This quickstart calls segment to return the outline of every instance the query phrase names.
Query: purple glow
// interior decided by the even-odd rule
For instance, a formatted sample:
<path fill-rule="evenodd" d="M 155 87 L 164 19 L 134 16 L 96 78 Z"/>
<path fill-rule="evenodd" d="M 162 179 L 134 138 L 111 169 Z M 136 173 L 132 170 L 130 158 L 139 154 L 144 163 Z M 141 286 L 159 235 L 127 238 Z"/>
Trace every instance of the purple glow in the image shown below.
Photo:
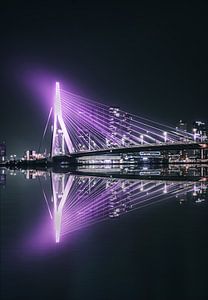
<path fill-rule="evenodd" d="M 67 234 L 89 226 L 95 223 L 100 222 L 109 218 L 114 218 L 136 209 L 153 204 L 157 202 L 163 201 L 175 196 L 188 193 L 197 188 L 193 183 L 187 182 L 183 183 L 173 182 L 138 181 L 117 179 L 89 178 L 66 176 L 68 175 L 55 175 L 51 178 L 54 180 L 53 185 L 54 207 L 54 224 L 55 228 L 56 242 L 62 241 L 62 236 Z M 56 187 L 60 191 L 56 192 Z M 58 204 L 56 199 L 60 199 Z M 62 185 L 62 191 L 60 188 Z"/>
<path fill-rule="evenodd" d="M 25 69 L 26 70 L 22 70 L 22 79 L 26 89 L 27 89 L 33 94 L 32 98 L 33 100 L 40 102 L 36 104 L 45 109 L 47 113 L 53 105 L 54 93 L 55 89 L 54 86 L 55 76 L 52 76 L 51 74 L 41 70 L 42 69 L 35 69 L 32 71 Z"/>
<path fill-rule="evenodd" d="M 39 225 L 34 231 L 27 234 L 27 238 L 23 243 L 25 255 L 28 253 L 31 255 L 32 254 L 37 255 L 37 254 L 42 256 L 43 255 L 48 252 L 51 248 L 54 248 L 54 238 L 53 221 L 48 214 L 45 214 L 39 224 Z"/>
<path fill-rule="evenodd" d="M 123 111 L 118 108 L 113 108 L 69 92 L 62 89 L 57 81 L 56 86 L 56 95 L 54 105 L 54 131 L 59 138 L 62 134 L 66 145 L 62 145 L 62 151 L 53 151 L 54 155 L 66 153 L 63 149 L 65 147 L 68 153 L 93 150 L 100 150 L 108 148 L 121 148 L 125 147 L 138 146 L 142 144 L 156 144 L 184 142 L 188 142 L 193 141 L 193 134 L 177 131 L 173 128 L 138 116 L 133 115 Z M 61 149 L 60 145 L 56 147 L 54 139 L 53 145 L 53 149 Z M 59 128 L 63 133 L 58 134 L 58 123 L 60 124 Z"/>
<path fill-rule="evenodd" d="M 64 155 L 65 153 L 65 146 L 64 142 L 66 143 L 68 152 L 71 153 L 73 150 L 73 146 L 63 119 L 62 114 L 62 106 L 60 92 L 60 83 L 56 81 L 56 88 L 54 104 L 54 116 L 53 135 L 52 152 L 52 156 L 59 155 Z"/>
<path fill-rule="evenodd" d="M 64 237 L 70 234 L 70 242 L 72 234 L 90 226 L 99 222 L 120 217 L 125 214 L 144 207 L 150 206 L 162 201 L 166 201 L 169 199 L 183 198 L 190 193 L 194 195 L 200 191 L 207 188 L 206 184 L 202 182 L 184 182 L 164 181 L 120 179 L 78 176 L 74 176 L 67 174 L 63 174 L 51 173 L 52 185 L 52 201 L 49 202 L 50 207 L 49 212 L 47 206 L 47 213 L 43 217 L 39 227 L 33 232 L 29 234 L 29 238 L 24 244 L 24 248 L 32 254 L 42 255 L 54 249 L 56 243 L 59 243 L 68 240 Z"/>

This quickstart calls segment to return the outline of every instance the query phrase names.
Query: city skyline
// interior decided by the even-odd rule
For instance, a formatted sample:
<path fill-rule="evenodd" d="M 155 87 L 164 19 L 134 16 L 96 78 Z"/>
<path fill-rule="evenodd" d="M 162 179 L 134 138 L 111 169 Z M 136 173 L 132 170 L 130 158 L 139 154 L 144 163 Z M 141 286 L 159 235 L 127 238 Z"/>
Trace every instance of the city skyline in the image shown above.
<path fill-rule="evenodd" d="M 130 147 L 136 145 L 160 143 L 191 142 L 207 142 L 208 136 L 208 130 L 207 123 L 199 121 L 194 121 L 191 126 L 182 120 L 179 121 L 176 127 L 171 127 L 167 125 L 133 114 L 124 111 L 118 107 L 109 106 L 81 96 L 74 94 L 67 90 L 58 82 L 56 82 L 53 96 L 54 100 L 51 107 L 38 149 L 39 150 L 30 148 L 24 151 L 28 160 L 29 155 L 35 158 L 38 151 L 39 158 L 43 157 L 43 151 L 45 156 L 51 156 L 68 153 L 90 150 L 96 150 L 115 147 Z M 0 146 L 6 150 L 6 146 L 4 141 Z M 14 153 L 11 156 L 13 160 L 17 155 Z M 48 139 L 48 144 L 44 141 Z M 5 155 L 0 156 L 5 159 Z M 54 147 L 55 143 L 57 150 Z"/>
<path fill-rule="evenodd" d="M 20 155 L 25 149 L 37 147 L 49 109 L 47 102 L 52 95 L 50 91 L 53 87 L 54 81 L 62 80 L 72 92 L 96 99 L 108 105 L 117 106 L 129 112 L 148 117 L 154 120 L 174 126 L 181 118 L 190 123 L 197 120 L 207 122 L 207 56 L 208 48 L 206 36 L 207 24 L 203 5 L 198 8 L 183 4 L 179 6 L 166 3 L 164 7 L 144 4 L 125 5 L 121 2 L 106 4 L 101 7 L 97 4 L 84 4 L 72 2 L 69 7 L 48 5 L 41 2 L 41 10 L 37 3 L 34 7 L 14 5 L 12 11 L 6 4 L 1 12 L 4 31 L 2 43 L 5 47 L 1 49 L 2 53 L 2 70 L 4 74 L 4 82 L 2 88 L 0 118 L 1 125 L 0 140 L 6 140 L 9 152 L 15 152 Z"/>
<path fill-rule="evenodd" d="M 207 129 L 207 124 L 200 121 L 195 121 L 190 132 L 188 130 L 187 123 L 181 120 L 176 127 L 171 127 L 134 114 L 126 112 L 117 107 L 108 106 L 72 93 L 68 91 L 57 81 L 55 84 L 53 105 L 50 110 L 38 150 L 31 149 L 25 149 L 24 154 L 19 157 L 15 154 L 8 156 L 5 143 L 0 144 L 0 162 L 20 167 L 29 164 L 42 164 L 50 166 L 54 163 L 59 161 L 63 163 L 82 164 L 96 164 L 157 163 L 207 163 L 208 134 Z M 48 131 L 48 144 L 45 142 Z"/>
<path fill-rule="evenodd" d="M 119 136 L 121 146 L 128 146 L 133 145 L 135 141 L 132 144 L 131 140 L 132 130 L 132 116 L 136 116 L 128 112 L 123 111 L 119 106 L 108 106 L 108 114 L 107 118 L 109 123 L 109 128 L 111 132 L 110 136 L 103 138 L 103 143 L 107 146 L 114 146 L 113 139 L 115 140 Z M 199 120 L 195 120 L 189 123 L 182 120 L 177 121 L 177 123 L 172 126 L 172 131 L 175 127 L 176 131 L 182 132 L 193 135 L 192 139 L 195 141 L 206 141 L 208 136 L 207 132 L 208 128 L 208 123 Z M 89 108 L 94 118 L 98 118 L 97 121 L 98 123 L 100 117 L 105 116 L 106 112 L 104 112 L 102 106 L 107 107 L 103 102 L 97 102 L 97 108 Z M 49 111 L 48 120 L 48 124 L 49 130 L 47 138 L 48 142 L 48 145 L 45 144 L 46 148 L 44 149 L 48 151 L 51 149 L 49 149 L 51 142 L 52 133 L 50 133 L 50 127 L 53 126 L 53 119 L 51 116 L 52 110 L 52 106 Z M 77 133 L 79 138 L 83 139 L 83 145 L 80 144 L 81 148 L 82 146 L 85 148 L 79 150 L 86 150 L 85 141 L 90 132 L 86 129 L 84 134 L 83 128 L 82 130 L 77 128 Z M 40 148 L 42 142 L 39 140 L 35 147 L 30 146 L 30 147 L 24 149 L 21 154 L 23 154 L 28 149 L 39 151 L 38 144 Z M 55 99 L 55 90 L 53 87 L 50 92 L 53 101 Z M 10 154 L 12 153 L 16 155 L 17 152 L 20 158 L 20 151 L 15 152 L 14 149 L 10 150 Z M 159 124 L 161 123 L 154 120 L 149 120 L 145 118 L 144 119 L 155 124 Z M 81 99 L 83 97 L 69 92 L 72 97 L 77 97 Z M 52 100 L 48 99 L 48 107 L 54 105 Z M 140 135 L 138 145 L 140 142 L 141 136 L 144 144 L 144 138 L 143 134 Z M 2 139 L 1 143 L 6 143 L 6 139 Z M 70 96 L 67 101 L 70 106 Z M 94 101 L 94 100 L 83 98 L 89 101 Z M 171 124 L 166 124 L 168 129 L 170 125 Z M 142 121 L 143 117 L 139 116 Z M 72 106 L 74 105 L 72 100 Z M 8 143 L 10 146 L 10 141 Z M 41 148 L 41 153 L 43 150 Z M 93 139 L 91 143 L 92 145 Z M 88 149 L 88 142 L 87 147 Z M 90 139 L 90 137 L 87 138 Z"/>
<path fill-rule="evenodd" d="M 37 1 L 3 1 L 0 11 L 1 39 L 0 57 L 2 74 L 0 104 L 0 182 L 1 230 L 1 300 L 37 299 L 104 300 L 161 299 L 208 300 L 207 274 L 208 230 L 207 226 L 208 202 L 208 1 L 125 1 L 121 0 L 99 1 L 91 0 Z"/>

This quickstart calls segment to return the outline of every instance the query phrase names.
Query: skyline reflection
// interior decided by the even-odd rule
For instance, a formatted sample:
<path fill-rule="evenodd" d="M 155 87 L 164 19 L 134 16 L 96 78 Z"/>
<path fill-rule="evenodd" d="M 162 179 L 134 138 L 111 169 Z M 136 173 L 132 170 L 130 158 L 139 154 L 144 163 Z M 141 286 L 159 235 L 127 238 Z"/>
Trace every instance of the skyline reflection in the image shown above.
<path fill-rule="evenodd" d="M 53 198 L 54 204 L 54 215 L 53 213 L 56 242 L 59 242 L 63 236 L 75 231 L 105 220 L 109 218 L 116 218 L 137 209 L 152 205 L 172 198 L 176 199 L 182 203 L 184 199 L 191 198 L 199 202 L 205 201 L 207 191 L 207 187 L 206 183 L 200 182 L 184 182 L 144 180 L 138 180 L 92 177 L 57 174 L 52 173 Z"/>
<path fill-rule="evenodd" d="M 46 204 L 49 219 L 54 232 L 54 242 L 59 243 L 69 235 L 74 232 L 103 221 L 118 218 L 127 213 L 171 199 L 177 200 L 180 205 L 190 201 L 198 205 L 199 204 L 206 201 L 208 197 L 207 172 L 207 167 L 180 166 L 175 166 L 164 169 L 150 169 L 146 167 L 140 168 L 89 168 L 81 168 L 73 172 L 62 172 L 55 173 L 54 170 L 21 170 L 20 172 L 16 170 L 11 170 L 6 172 L 13 176 L 19 173 L 23 173 L 26 179 L 38 179 L 42 190 L 42 196 Z"/>

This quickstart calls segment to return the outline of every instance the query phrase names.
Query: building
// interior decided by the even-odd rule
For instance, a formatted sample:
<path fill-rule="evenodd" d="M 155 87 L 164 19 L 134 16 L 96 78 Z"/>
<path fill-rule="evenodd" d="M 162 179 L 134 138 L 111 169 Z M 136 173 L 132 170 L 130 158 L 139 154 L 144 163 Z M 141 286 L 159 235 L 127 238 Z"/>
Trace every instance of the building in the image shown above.
<path fill-rule="evenodd" d="M 193 124 L 193 128 L 192 130 L 194 134 L 194 140 L 197 141 L 202 141 L 200 142 L 207 141 L 208 139 L 207 124 L 205 122 L 199 121 L 195 121 Z"/>
<path fill-rule="evenodd" d="M 44 154 L 38 153 L 34 150 L 27 150 L 25 153 L 24 158 L 23 156 L 22 160 L 31 161 L 36 160 L 43 159 L 45 158 Z"/>
<path fill-rule="evenodd" d="M 94 150 L 98 149 L 104 145 L 105 145 L 105 134 L 102 130 L 102 129 L 105 125 L 106 114 L 104 109 L 95 107 L 90 108 L 87 113 L 86 111 L 86 117 L 85 122 L 81 125 L 83 126 L 76 126 L 76 130 L 72 133 L 78 138 L 78 142 L 76 146 L 78 151 L 89 150 Z M 80 114 L 85 114 L 82 112 L 80 112 Z M 96 127 L 97 123 L 98 124 L 100 125 Z M 85 116 L 82 117 L 85 118 Z"/>
<path fill-rule="evenodd" d="M 80 128 L 77 129 L 77 134 L 79 141 L 78 145 L 78 149 L 79 151 L 86 150 L 90 150 L 90 134 L 89 130 Z"/>
<path fill-rule="evenodd" d="M 177 125 L 176 128 L 176 130 L 183 131 L 183 132 L 187 132 L 187 123 L 182 120 L 180 120 Z"/>
<path fill-rule="evenodd" d="M 5 142 L 1 143 L 0 144 L 0 162 L 5 162 L 6 158 L 6 146 Z"/>
<path fill-rule="evenodd" d="M 6 185 L 6 171 L 4 169 L 0 169 L 0 187 L 5 187 Z"/>
<path fill-rule="evenodd" d="M 132 117 L 127 113 L 123 112 L 121 118 L 121 123 L 123 127 L 122 142 L 122 146 L 129 146 L 131 145 L 131 141 L 132 125 Z"/>
<path fill-rule="evenodd" d="M 186 137 L 187 129 L 187 123 L 182 120 L 179 120 L 179 121 L 176 127 L 176 131 L 180 132 L 183 136 L 180 137 L 182 138 L 179 138 L 183 141 L 186 141 L 188 137 L 188 134 Z"/>
<path fill-rule="evenodd" d="M 129 114 L 122 111 L 117 107 L 110 107 L 109 110 L 109 123 L 110 135 L 111 139 L 110 140 L 106 140 L 106 145 L 109 146 L 129 146 L 131 143 L 131 133 L 132 129 L 131 126 L 132 126 L 131 122 L 132 118 Z"/>

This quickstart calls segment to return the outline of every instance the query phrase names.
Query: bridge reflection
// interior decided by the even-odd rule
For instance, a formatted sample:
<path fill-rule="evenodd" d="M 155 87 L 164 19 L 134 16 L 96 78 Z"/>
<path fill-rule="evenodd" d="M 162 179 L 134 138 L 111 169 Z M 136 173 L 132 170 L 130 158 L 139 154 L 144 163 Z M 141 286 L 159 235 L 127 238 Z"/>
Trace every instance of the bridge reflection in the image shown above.
<path fill-rule="evenodd" d="M 189 202 L 198 205 L 208 200 L 208 166 L 200 167 L 189 165 L 178 166 L 174 165 L 167 168 L 150 169 L 144 166 L 139 168 L 134 166 L 129 167 L 123 166 L 111 168 L 103 166 L 95 167 L 81 167 L 75 171 L 69 170 L 65 168 L 62 170 L 21 170 L 28 180 L 38 178 L 40 182 L 46 207 L 49 213 L 50 225 L 54 227 L 54 240 L 57 244 L 68 235 L 102 221 L 118 218 L 127 213 L 168 200 L 175 199 L 179 205 Z M 11 170 L 11 175 L 15 175 L 15 170 Z M 50 188 L 47 186 L 50 180 Z"/>
<path fill-rule="evenodd" d="M 147 175 L 145 180 L 143 175 L 138 175 L 131 178 L 129 172 L 125 176 L 119 172 L 112 169 L 105 173 L 100 170 L 94 170 L 92 174 L 87 170 L 79 170 L 76 174 L 68 173 L 64 174 L 58 173 L 51 173 L 51 177 L 53 196 L 53 211 L 52 216 L 54 221 L 55 239 L 57 243 L 66 235 L 73 232 L 110 218 L 116 218 L 135 210 L 144 207 L 173 198 L 182 203 L 187 199 L 191 199 L 197 203 L 205 201 L 208 196 L 206 177 L 201 177 L 198 173 L 195 179 L 199 181 L 188 180 L 190 177 L 181 176 L 179 182 L 176 175 L 174 180 L 172 174 L 169 180 L 167 176 L 165 181 L 161 175 L 159 180 L 148 179 Z M 139 174 L 144 171 L 138 170 Z M 200 169 L 200 173 L 205 173 Z"/>

